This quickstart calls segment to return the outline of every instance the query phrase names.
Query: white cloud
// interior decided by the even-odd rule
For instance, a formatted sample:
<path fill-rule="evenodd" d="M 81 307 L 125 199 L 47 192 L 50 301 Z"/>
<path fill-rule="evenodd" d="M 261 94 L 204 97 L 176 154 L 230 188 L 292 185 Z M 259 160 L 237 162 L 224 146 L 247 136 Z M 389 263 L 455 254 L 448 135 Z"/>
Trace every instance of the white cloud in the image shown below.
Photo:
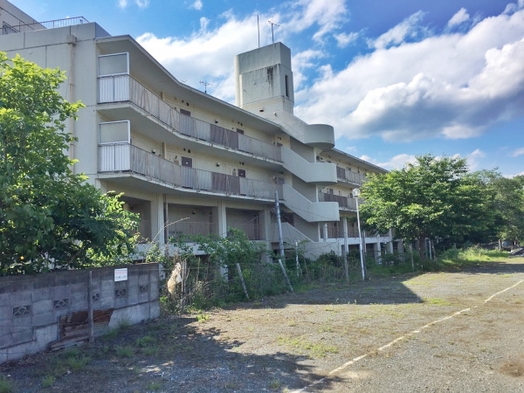
<path fill-rule="evenodd" d="M 470 19 L 470 16 L 465 8 L 461 8 L 457 13 L 453 15 L 453 16 L 448 22 L 448 26 L 451 27 L 457 26 Z"/>
<path fill-rule="evenodd" d="M 401 169 L 406 166 L 406 164 L 410 163 L 412 164 L 416 162 L 416 156 L 404 153 L 396 155 L 387 161 L 381 162 L 367 155 L 363 155 L 359 158 L 365 161 L 367 161 L 385 169 L 391 170 L 396 169 Z"/>
<path fill-rule="evenodd" d="M 408 38 L 413 38 L 417 36 L 423 28 L 419 25 L 424 16 L 423 11 L 419 11 L 413 14 L 400 23 L 389 30 L 374 40 L 369 41 L 369 45 L 377 49 L 383 49 L 391 46 L 400 44 Z"/>
<path fill-rule="evenodd" d="M 511 157 L 516 157 L 524 155 L 524 147 L 522 148 L 521 148 L 514 150 L 511 154 L 510 153 Z"/>
<path fill-rule="evenodd" d="M 199 81 L 205 79 L 214 85 L 208 92 L 229 102 L 234 102 L 235 85 L 233 71 L 233 60 L 236 54 L 256 48 L 258 33 L 256 22 L 257 13 L 240 19 L 230 10 L 218 16 L 213 20 L 201 17 L 199 30 L 186 37 L 158 37 L 149 31 L 136 39 L 143 46 L 172 73 L 178 78 L 186 80 L 187 84 L 200 89 Z M 282 4 L 281 12 L 275 9 L 271 14 L 259 14 L 260 21 L 270 20 L 280 25 L 274 27 L 275 40 L 286 42 L 286 38 L 308 29 L 313 29 L 311 39 L 320 43 L 327 35 L 335 33 L 346 19 L 347 12 L 344 0 L 335 0 L 328 2 L 321 0 L 299 0 Z M 302 71 L 318 67 L 315 61 L 327 55 L 315 49 L 297 53 L 293 60 L 295 89 L 305 80 Z M 261 24 L 261 44 L 265 45 L 271 42 L 271 28 L 265 22 Z"/>
<path fill-rule="evenodd" d="M 356 139 L 376 136 L 399 142 L 432 138 L 461 139 L 482 135 L 496 121 L 512 119 L 524 115 L 524 0 L 499 15 L 483 19 L 474 24 L 463 23 L 465 31 L 436 35 L 421 25 L 423 12 L 415 13 L 373 41 L 374 50 L 355 58 L 342 69 L 335 69 L 330 60 L 336 53 L 327 52 L 328 37 L 340 46 L 347 46 L 364 34 L 340 32 L 349 15 L 345 0 L 296 0 L 283 3 L 268 14 L 260 14 L 262 46 L 271 42 L 271 30 L 266 21 L 271 20 L 281 26 L 275 26 L 275 40 L 286 42 L 293 50 L 293 38 L 307 30 L 312 42 L 306 51 L 293 51 L 293 66 L 295 90 L 295 114 L 309 123 L 331 123 L 335 128 L 336 136 Z M 137 40 L 178 78 L 201 90 L 200 79 L 212 83 L 208 93 L 234 103 L 233 59 L 236 54 L 256 48 L 258 33 L 255 14 L 239 18 L 230 11 L 211 19 L 201 18 L 199 30 L 186 37 L 158 37 L 151 33 L 142 34 Z M 466 19 L 466 12 L 460 9 L 450 20 L 450 25 Z"/>
<path fill-rule="evenodd" d="M 468 167 L 470 171 L 474 171 L 478 170 L 482 167 L 481 163 L 482 159 L 486 157 L 486 154 L 479 149 L 476 149 L 465 157 L 467 161 Z"/>
<path fill-rule="evenodd" d="M 355 32 L 353 32 L 348 34 L 344 33 L 336 34 L 334 36 L 337 42 L 337 45 L 342 48 L 346 47 L 357 40 L 359 37 L 359 33 Z"/>
<path fill-rule="evenodd" d="M 524 0 L 514 12 L 491 17 L 480 21 L 464 33 L 433 35 L 416 42 L 400 44 L 386 49 L 382 48 L 393 42 L 400 42 L 409 30 L 381 37 L 375 43 L 380 49 L 354 59 L 345 69 L 329 74 L 323 73 L 324 77 L 295 95 L 299 98 L 295 112 L 298 116 L 311 123 L 325 122 L 330 119 L 335 128 L 337 137 L 343 136 L 352 139 L 379 136 L 386 140 L 409 141 L 438 137 L 451 139 L 470 138 L 482 134 L 497 121 L 514 119 L 524 115 Z"/>
<path fill-rule="evenodd" d="M 192 8 L 196 10 L 201 10 L 203 6 L 203 4 L 201 0 L 196 0 L 191 4 L 190 8 Z"/>
<path fill-rule="evenodd" d="M 147 8 L 150 4 L 150 0 L 134 0 L 135 4 L 140 8 Z M 122 9 L 128 8 L 129 2 L 128 0 L 118 0 L 118 7 Z"/>
<path fill-rule="evenodd" d="M 345 0 L 332 0 L 328 1 L 322 0 L 298 0 L 292 4 L 291 14 L 291 18 L 283 17 L 281 24 L 290 32 L 300 32 L 313 26 L 318 26 L 318 30 L 314 33 L 312 37 L 314 41 L 321 42 L 325 36 L 335 31 L 347 20 L 346 14 L 348 13 Z"/>
<path fill-rule="evenodd" d="M 257 36 L 257 29 L 252 17 L 248 17 L 244 19 L 237 19 L 231 12 L 218 16 L 225 21 L 217 28 L 209 29 L 210 20 L 204 17 L 200 19 L 200 30 L 187 37 L 172 37 L 160 38 L 151 33 L 145 33 L 136 39 L 142 45 L 176 77 L 188 81 L 185 83 L 202 90 L 199 81 L 205 80 L 213 85 L 207 89 L 209 93 L 230 102 L 234 102 L 234 91 L 233 60 L 236 54 L 256 48 Z"/>
<path fill-rule="evenodd" d="M 149 6 L 150 2 L 150 0 L 135 0 L 136 5 L 141 8 L 147 8 Z"/>

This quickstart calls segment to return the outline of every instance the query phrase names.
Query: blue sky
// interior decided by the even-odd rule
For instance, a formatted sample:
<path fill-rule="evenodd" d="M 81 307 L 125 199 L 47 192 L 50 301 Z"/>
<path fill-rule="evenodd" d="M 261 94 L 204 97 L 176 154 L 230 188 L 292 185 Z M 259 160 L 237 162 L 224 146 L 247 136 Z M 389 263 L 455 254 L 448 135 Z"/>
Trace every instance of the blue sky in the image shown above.
<path fill-rule="evenodd" d="M 335 127 L 337 148 L 386 168 L 398 168 L 422 154 L 466 157 L 471 170 L 498 168 L 504 176 L 524 175 L 524 0 L 447 0 L 431 1 L 409 0 L 243 0 L 92 0 L 88 2 L 65 0 L 10 0 L 14 4 L 40 21 L 79 16 L 98 23 L 113 35 L 129 34 L 139 42 L 178 79 L 198 89 L 205 89 L 200 81 L 208 82 L 207 92 L 234 104 L 233 60 L 235 55 L 258 47 L 258 30 L 262 46 L 272 42 L 270 19 L 274 24 L 274 37 L 292 49 L 295 84 L 295 114 L 310 123 L 328 123 Z"/>

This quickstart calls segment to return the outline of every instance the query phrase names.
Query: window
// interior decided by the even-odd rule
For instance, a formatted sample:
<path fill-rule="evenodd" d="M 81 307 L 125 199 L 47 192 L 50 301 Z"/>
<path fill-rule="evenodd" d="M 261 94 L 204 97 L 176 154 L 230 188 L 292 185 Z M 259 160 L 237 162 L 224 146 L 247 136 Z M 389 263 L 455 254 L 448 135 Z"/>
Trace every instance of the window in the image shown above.
<path fill-rule="evenodd" d="M 288 75 L 285 75 L 285 91 L 286 97 L 290 98 L 289 97 L 289 79 Z"/>
<path fill-rule="evenodd" d="M 122 74 L 129 74 L 129 58 L 128 53 L 119 53 L 115 54 L 99 56 L 99 76 L 115 75 Z"/>
<path fill-rule="evenodd" d="M 187 110 L 183 109 L 180 109 L 180 113 L 183 115 L 187 116 L 191 116 L 191 112 Z"/>
<path fill-rule="evenodd" d="M 99 140 L 101 144 L 120 143 L 130 143 L 130 121 L 126 120 L 122 121 L 110 122 L 99 123 Z"/>
<path fill-rule="evenodd" d="M 244 169 L 240 169 L 239 167 L 238 172 L 238 177 L 242 177 L 245 178 L 246 176 L 246 170 Z"/>

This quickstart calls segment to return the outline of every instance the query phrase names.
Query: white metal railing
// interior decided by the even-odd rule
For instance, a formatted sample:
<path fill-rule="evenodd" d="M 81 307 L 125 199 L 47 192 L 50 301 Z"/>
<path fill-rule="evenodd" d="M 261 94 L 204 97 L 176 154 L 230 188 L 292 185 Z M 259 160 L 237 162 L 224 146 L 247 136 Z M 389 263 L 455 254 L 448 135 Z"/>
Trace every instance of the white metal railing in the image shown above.
<path fill-rule="evenodd" d="M 337 166 L 337 178 L 338 180 L 343 182 L 350 183 L 358 185 L 362 185 L 365 182 L 366 178 L 365 176 L 359 173 L 353 172 L 349 169 L 343 168 Z"/>
<path fill-rule="evenodd" d="M 241 177 L 181 166 L 128 143 L 99 145 L 99 172 L 130 172 L 163 182 L 172 187 L 183 188 L 229 195 L 234 195 L 273 200 L 275 188 L 282 196 L 282 185 Z"/>
<path fill-rule="evenodd" d="M 172 132 L 177 133 L 197 139 L 248 153 L 258 157 L 262 157 L 281 162 L 281 150 L 278 146 L 252 138 L 231 130 L 182 114 L 129 75 L 115 75 L 99 77 L 99 103 L 123 102 L 129 101 L 147 112 L 161 122 Z"/>
<path fill-rule="evenodd" d="M 24 23 L 19 19 L 20 24 L 14 26 L 10 26 L 4 23 L 2 30 L 2 34 L 8 34 L 22 32 L 28 32 L 47 29 L 70 26 L 89 23 L 85 18 L 81 16 L 76 16 L 78 17 L 73 17 L 54 20 L 42 22 Z"/>
<path fill-rule="evenodd" d="M 343 222 L 326 222 L 327 228 L 327 238 L 330 239 L 344 238 Z M 353 228 L 348 225 L 347 234 L 348 238 L 358 238 L 359 234 L 357 228 Z M 325 231 L 321 230 L 321 239 L 325 240 L 324 236 L 324 232 Z"/>

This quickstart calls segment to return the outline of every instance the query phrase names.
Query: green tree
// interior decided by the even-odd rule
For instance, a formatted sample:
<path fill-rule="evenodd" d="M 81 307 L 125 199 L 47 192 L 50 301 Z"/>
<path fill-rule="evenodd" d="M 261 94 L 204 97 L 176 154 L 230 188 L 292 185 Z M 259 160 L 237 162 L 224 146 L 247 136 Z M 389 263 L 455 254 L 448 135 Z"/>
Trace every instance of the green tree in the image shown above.
<path fill-rule="evenodd" d="M 484 183 L 479 175 L 469 173 L 465 159 L 444 157 L 439 159 L 431 155 L 418 156 L 415 164 L 408 164 L 402 169 L 372 176 L 362 187 L 362 196 L 366 202 L 361 205 L 362 219 L 368 226 L 382 232 L 394 227 L 396 236 L 410 241 L 419 240 L 421 258 L 424 254 L 425 238 L 461 241 L 472 232 L 486 230 L 493 222 L 493 214 L 488 210 L 491 205 L 490 197 L 484 194 Z"/>
<path fill-rule="evenodd" d="M 495 229 L 497 238 L 501 240 L 506 240 L 518 243 L 524 238 L 524 176 L 517 176 L 513 178 L 506 178 L 495 172 L 489 178 L 489 192 L 494 195 L 494 199 L 493 210 L 496 215 L 496 225 Z"/>
<path fill-rule="evenodd" d="M 5 53 L 0 53 L 0 274 L 9 274 L 39 272 L 45 269 L 80 267 L 100 262 L 106 258 L 126 255 L 134 247 L 133 240 L 136 227 L 134 217 L 123 210 L 117 196 L 104 195 L 93 186 L 85 183 L 85 176 L 72 173 L 73 161 L 64 153 L 75 139 L 65 131 L 65 121 L 69 118 L 75 119 L 81 103 L 69 103 L 56 90 L 65 79 L 64 73 L 55 69 L 44 69 L 19 57 L 9 60 Z"/>

